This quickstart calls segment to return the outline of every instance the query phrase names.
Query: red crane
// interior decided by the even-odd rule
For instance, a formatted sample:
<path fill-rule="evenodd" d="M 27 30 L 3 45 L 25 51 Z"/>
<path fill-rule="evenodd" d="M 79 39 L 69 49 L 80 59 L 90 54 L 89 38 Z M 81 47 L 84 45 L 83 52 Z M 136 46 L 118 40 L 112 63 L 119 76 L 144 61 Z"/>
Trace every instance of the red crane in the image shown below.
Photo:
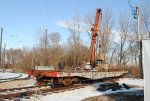
<path fill-rule="evenodd" d="M 99 30 L 99 21 L 101 14 L 101 9 L 97 9 L 96 15 L 95 18 L 95 23 L 93 24 L 93 28 L 91 28 L 92 32 L 92 38 L 91 42 L 90 51 L 89 55 L 88 62 L 91 66 L 93 69 L 95 66 L 95 55 L 94 46 L 96 42 L 96 38 L 98 34 L 97 33 Z"/>

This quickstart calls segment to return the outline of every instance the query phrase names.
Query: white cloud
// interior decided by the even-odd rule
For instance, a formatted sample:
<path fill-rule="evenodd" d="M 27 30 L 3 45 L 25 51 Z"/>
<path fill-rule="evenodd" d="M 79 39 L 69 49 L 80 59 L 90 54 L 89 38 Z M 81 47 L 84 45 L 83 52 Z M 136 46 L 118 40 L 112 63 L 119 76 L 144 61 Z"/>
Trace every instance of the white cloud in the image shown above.
<path fill-rule="evenodd" d="M 56 25 L 60 27 L 66 28 L 70 28 L 75 29 L 73 28 L 78 29 L 78 25 L 77 24 L 79 23 L 75 22 L 74 22 L 70 20 L 65 20 L 67 21 L 56 21 Z M 80 32 L 88 32 L 86 31 L 91 28 L 88 28 L 91 26 L 89 26 L 85 23 L 82 21 L 80 21 L 79 24 L 80 24 L 79 27 Z M 67 24 L 68 22 L 68 26 Z"/>
<path fill-rule="evenodd" d="M 56 25 L 60 27 L 68 28 L 68 26 L 66 26 L 65 22 L 67 21 L 56 21 Z"/>

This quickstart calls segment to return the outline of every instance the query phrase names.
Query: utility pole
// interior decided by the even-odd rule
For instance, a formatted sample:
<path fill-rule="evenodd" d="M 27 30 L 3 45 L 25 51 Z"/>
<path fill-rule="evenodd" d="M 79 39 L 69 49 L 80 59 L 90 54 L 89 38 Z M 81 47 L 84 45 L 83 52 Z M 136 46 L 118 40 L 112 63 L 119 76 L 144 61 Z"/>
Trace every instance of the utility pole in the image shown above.
<path fill-rule="evenodd" d="M 137 19 L 137 26 L 138 32 L 137 30 L 138 36 L 138 40 L 140 43 L 141 39 L 140 28 L 140 11 L 139 7 L 136 7 Z"/>
<path fill-rule="evenodd" d="M 137 19 L 137 31 L 138 37 L 138 41 L 139 45 L 138 43 L 139 49 L 139 53 L 138 51 L 139 55 L 139 64 L 140 74 L 140 78 L 143 79 L 143 73 L 142 60 L 142 44 L 141 40 L 140 27 L 140 19 L 141 21 L 140 11 L 139 7 L 136 7 Z"/>
<path fill-rule="evenodd" d="M 1 32 L 0 41 L 0 68 L 2 68 L 2 64 L 1 66 L 2 60 L 2 40 L 3 28 L 1 28 Z"/>
<path fill-rule="evenodd" d="M 137 19 L 137 28 L 138 42 L 138 48 L 139 62 L 139 66 L 140 74 L 140 78 L 144 79 L 143 78 L 143 73 L 142 60 L 142 44 L 140 30 L 140 21 L 141 17 L 140 12 L 140 8 L 138 7 L 133 7 L 130 2 L 130 0 L 128 0 L 129 5 L 132 11 L 132 16 L 133 14 L 134 19 Z"/>

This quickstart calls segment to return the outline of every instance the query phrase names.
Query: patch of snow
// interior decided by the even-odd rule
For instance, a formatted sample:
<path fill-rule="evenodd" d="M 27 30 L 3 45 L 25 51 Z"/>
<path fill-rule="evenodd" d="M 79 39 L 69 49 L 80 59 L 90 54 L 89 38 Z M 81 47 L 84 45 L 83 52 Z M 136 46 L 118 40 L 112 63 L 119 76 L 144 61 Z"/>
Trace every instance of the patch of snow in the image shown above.
<path fill-rule="evenodd" d="M 122 79 L 119 79 L 119 81 L 116 81 L 120 84 L 125 83 L 127 84 L 134 85 L 141 87 L 145 86 L 144 85 L 144 80 L 143 79 L 129 78 L 120 78 Z"/>
<path fill-rule="evenodd" d="M 27 78 L 28 76 L 28 74 L 18 73 L 22 75 L 20 78 Z"/>
<path fill-rule="evenodd" d="M 36 97 L 36 101 L 80 101 L 86 98 L 100 95 L 109 94 L 120 92 L 131 92 L 139 90 L 141 90 L 144 88 L 131 88 L 127 90 L 128 89 L 123 88 L 119 90 L 114 91 L 110 90 L 104 91 L 97 91 L 97 90 L 99 86 L 100 85 L 104 83 L 104 82 L 102 83 L 96 83 L 89 86 L 87 86 L 84 88 L 82 88 L 74 90 L 68 91 L 57 93 L 50 93 L 45 96 L 39 95 L 38 96 L 38 100 Z M 117 82 L 121 83 L 132 84 L 132 85 L 143 86 L 143 80 L 141 79 L 133 79 L 128 78 L 124 79 L 121 79 Z M 35 100 L 33 97 L 31 100 L 30 98 L 30 101 Z"/>
<path fill-rule="evenodd" d="M 16 73 L 4 72 L 5 73 L 1 72 L 0 73 L 0 79 L 4 79 L 13 78 L 20 76 L 20 75 Z"/>
<path fill-rule="evenodd" d="M 17 78 L 17 77 L 20 78 L 25 78 L 29 76 L 26 74 L 21 73 L 17 73 L 5 72 L 0 72 L 0 80 L 10 79 Z"/>
<path fill-rule="evenodd" d="M 32 84 L 28 84 L 27 87 L 31 87 L 36 85 L 36 83 L 30 83 Z"/>
<path fill-rule="evenodd" d="M 21 99 L 21 101 L 36 101 L 34 100 L 39 101 L 80 101 L 86 98 L 95 96 L 109 94 L 121 92 L 131 92 L 141 90 L 143 90 L 143 88 L 131 88 L 128 90 L 124 88 L 123 88 L 119 90 L 114 91 L 110 90 L 104 91 L 99 91 L 97 90 L 99 86 L 100 85 L 105 83 L 103 82 L 101 83 L 96 83 L 89 86 L 87 86 L 83 88 L 72 90 L 71 91 L 59 92 L 51 93 L 51 92 L 45 95 L 46 96 L 40 95 L 36 95 L 29 98 L 31 99 Z M 130 84 L 142 87 L 144 84 L 143 85 L 143 80 L 141 79 L 136 79 L 126 78 L 122 78 L 124 79 L 120 79 L 116 82 L 119 82 L 121 84 L 123 83 Z M 34 85 L 34 83 L 31 85 L 27 85 L 30 86 Z"/>

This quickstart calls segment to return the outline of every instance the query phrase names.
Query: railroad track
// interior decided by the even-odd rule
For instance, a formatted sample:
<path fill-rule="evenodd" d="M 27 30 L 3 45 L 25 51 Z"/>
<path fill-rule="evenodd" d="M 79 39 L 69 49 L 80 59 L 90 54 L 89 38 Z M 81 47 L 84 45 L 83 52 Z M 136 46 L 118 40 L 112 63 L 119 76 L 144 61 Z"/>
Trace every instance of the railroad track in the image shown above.
<path fill-rule="evenodd" d="M 7 100 L 5 99 L 12 100 L 13 100 L 17 98 L 29 98 L 33 95 L 35 94 L 38 95 L 43 95 L 49 93 L 47 94 L 53 93 L 57 93 L 67 91 L 73 90 L 85 87 L 87 84 L 78 84 L 74 85 L 62 87 L 59 87 L 53 88 L 50 86 L 36 87 L 38 86 L 26 87 L 19 88 L 7 89 L 1 89 L 0 92 L 0 99 L 1 97 L 0 101 L 2 100 L 3 101 Z"/>
<path fill-rule="evenodd" d="M 14 78 L 2 79 L 0 79 L 0 83 L 8 82 L 18 80 L 18 81 L 21 80 L 26 80 L 31 79 L 29 77 L 23 78 L 16 77 Z"/>
<path fill-rule="evenodd" d="M 36 86 L 24 87 L 20 88 L 4 89 L 0 89 L 0 101 L 2 100 L 3 101 L 7 100 L 5 99 L 12 100 L 17 100 L 19 98 L 25 98 L 29 99 L 31 97 L 35 95 L 43 95 L 55 93 L 63 92 L 72 90 L 79 89 L 91 84 L 101 82 L 113 82 L 119 79 L 117 78 L 110 78 L 101 80 L 93 81 L 88 81 L 84 82 L 81 84 L 76 84 L 68 86 L 64 86 L 54 87 L 54 88 L 50 86 L 44 86 L 40 87 Z"/>

